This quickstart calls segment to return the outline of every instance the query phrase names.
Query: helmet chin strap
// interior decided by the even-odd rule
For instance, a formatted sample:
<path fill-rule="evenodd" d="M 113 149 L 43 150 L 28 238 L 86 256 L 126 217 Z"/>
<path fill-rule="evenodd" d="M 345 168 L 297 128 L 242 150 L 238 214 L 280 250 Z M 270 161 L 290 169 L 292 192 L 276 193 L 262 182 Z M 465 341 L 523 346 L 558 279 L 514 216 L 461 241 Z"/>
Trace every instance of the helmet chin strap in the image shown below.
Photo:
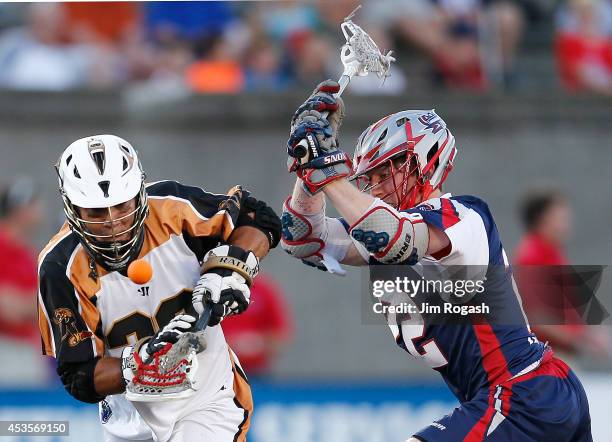
<path fill-rule="evenodd" d="M 403 165 L 396 169 L 392 160 L 391 163 L 391 167 L 394 187 L 396 195 L 397 201 L 396 205 L 398 210 L 405 210 L 413 207 L 424 199 L 423 187 L 419 182 L 418 176 L 414 185 L 409 188 L 408 185 L 410 176 L 417 173 L 418 166 L 415 165 L 413 170 L 409 169 L 411 161 L 411 158 L 407 158 Z M 396 185 L 395 178 L 395 173 L 403 168 L 403 173 L 402 180 L 399 186 Z M 419 194 L 423 195 L 419 201 L 417 201 Z"/>
<path fill-rule="evenodd" d="M 410 190 L 405 193 L 405 198 L 398 200 L 398 210 L 405 210 L 411 208 L 415 206 L 423 200 L 417 201 L 417 199 L 421 189 L 421 186 L 417 183 L 415 183 Z"/>
<path fill-rule="evenodd" d="M 439 188 L 439 184 L 437 187 L 433 187 L 429 181 L 429 177 L 418 176 L 414 185 L 409 189 L 407 188 L 408 181 L 408 177 L 412 175 L 412 173 L 418 173 L 416 166 L 415 169 L 411 171 L 406 171 L 403 183 L 403 191 L 402 193 L 403 197 L 398 198 L 398 210 L 405 210 L 413 207 L 422 202 L 427 200 L 434 191 Z M 435 157 L 430 163 L 431 165 L 435 161 Z M 425 169 L 426 170 L 429 168 L 429 163 Z M 428 173 L 424 171 L 426 176 Z M 406 161 L 409 163 L 410 159 Z"/>

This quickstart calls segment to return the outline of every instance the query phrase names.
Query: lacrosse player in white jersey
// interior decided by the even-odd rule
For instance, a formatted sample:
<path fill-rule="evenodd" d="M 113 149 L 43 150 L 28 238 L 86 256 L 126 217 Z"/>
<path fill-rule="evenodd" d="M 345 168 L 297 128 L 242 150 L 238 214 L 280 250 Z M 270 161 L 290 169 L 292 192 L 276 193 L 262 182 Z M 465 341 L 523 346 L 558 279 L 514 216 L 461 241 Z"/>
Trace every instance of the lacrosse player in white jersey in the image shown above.
<path fill-rule="evenodd" d="M 63 152 L 56 166 L 67 222 L 40 254 L 38 306 L 43 353 L 57 359 L 59 376 L 68 392 L 81 402 L 100 403 L 100 418 L 106 442 L 126 440 L 228 442 L 245 440 L 252 414 L 252 400 L 247 380 L 234 354 L 227 345 L 219 322 L 226 316 L 243 312 L 249 305 L 251 283 L 258 272 L 259 262 L 280 239 L 280 220 L 268 206 L 237 186 L 227 195 L 211 194 L 199 188 L 168 180 L 145 185 L 145 177 L 135 149 L 125 140 L 113 135 L 98 135 L 77 140 Z M 153 270 L 149 281 L 136 283 L 126 275 L 128 267 L 134 260 L 144 260 Z M 198 315 L 205 310 L 205 304 L 212 309 L 208 326 L 202 333 L 193 329 Z"/>

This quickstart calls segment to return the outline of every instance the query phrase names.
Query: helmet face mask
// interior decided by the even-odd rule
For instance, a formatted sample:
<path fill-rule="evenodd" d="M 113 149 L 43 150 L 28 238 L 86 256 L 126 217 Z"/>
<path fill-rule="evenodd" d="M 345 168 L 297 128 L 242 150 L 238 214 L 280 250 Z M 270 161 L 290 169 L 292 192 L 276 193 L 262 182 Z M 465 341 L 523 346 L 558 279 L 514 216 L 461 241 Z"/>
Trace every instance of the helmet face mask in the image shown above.
<path fill-rule="evenodd" d="M 148 211 L 147 199 L 144 184 L 135 202 L 135 208 L 128 213 L 117 218 L 113 218 L 111 207 L 105 208 L 109 211 L 107 220 L 101 221 L 93 221 L 82 218 L 80 207 L 73 206 L 63 194 L 64 208 L 70 227 L 79 237 L 83 245 L 94 260 L 109 270 L 122 270 L 136 257 L 140 251 L 144 237 L 143 225 Z M 96 226 L 111 225 L 111 233 L 107 235 L 94 233 Z M 116 232 L 114 228 L 115 225 L 132 216 L 132 221 L 128 227 Z M 129 239 L 118 240 L 126 234 L 130 234 Z"/>
<path fill-rule="evenodd" d="M 406 155 L 404 160 L 397 157 L 387 160 L 386 162 L 372 170 L 367 172 L 360 176 L 355 178 L 356 185 L 360 191 L 372 194 L 378 193 L 377 197 L 399 209 L 403 202 L 407 202 L 414 193 L 415 198 L 421 189 L 419 171 L 413 156 Z M 372 185 L 371 175 L 375 175 L 378 168 L 385 172 L 379 172 L 380 176 L 379 181 Z M 382 188 L 384 188 L 382 194 L 376 191 Z"/>
<path fill-rule="evenodd" d="M 385 117 L 368 127 L 359 138 L 353 161 L 354 169 L 351 179 L 357 181 L 360 190 L 371 192 L 380 186 L 384 186 L 388 180 L 392 180 L 392 190 L 388 189 L 381 198 L 403 211 L 429 198 L 432 192 L 440 188 L 451 169 L 456 152 L 454 137 L 447 128 L 443 120 L 432 110 L 401 111 Z M 373 187 L 368 185 L 370 174 L 380 167 L 387 167 L 390 171 L 389 176 L 379 182 Z M 389 198 L 396 200 L 390 203 Z M 397 159 L 403 159 L 400 164 Z M 395 198 L 391 196 L 395 192 Z"/>
<path fill-rule="evenodd" d="M 110 135 L 101 135 L 77 140 L 65 150 L 56 166 L 64 209 L 70 227 L 78 236 L 84 248 L 94 260 L 108 270 L 122 270 L 139 254 L 144 238 L 144 224 L 148 211 L 147 197 L 144 183 L 145 175 L 136 156 L 136 151 L 123 139 Z M 89 209 L 106 209 L 108 216 L 91 218 L 83 214 Z M 119 216 L 115 217 L 118 210 L 112 208 L 134 201 L 127 214 L 119 210 Z M 110 226 L 110 232 L 104 231 L 104 226 Z"/>

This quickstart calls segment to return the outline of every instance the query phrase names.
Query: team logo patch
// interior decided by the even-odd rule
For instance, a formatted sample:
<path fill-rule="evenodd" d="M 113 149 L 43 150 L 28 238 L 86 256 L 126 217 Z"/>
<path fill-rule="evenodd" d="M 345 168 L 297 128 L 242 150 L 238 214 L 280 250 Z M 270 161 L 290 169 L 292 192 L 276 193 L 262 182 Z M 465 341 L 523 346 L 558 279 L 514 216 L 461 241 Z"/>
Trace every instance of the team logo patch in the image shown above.
<path fill-rule="evenodd" d="M 100 413 L 100 419 L 102 424 L 106 424 L 108 422 L 112 415 L 112 410 L 110 406 L 106 400 L 102 400 L 100 404 L 101 404 Z"/>
<path fill-rule="evenodd" d="M 428 203 L 424 203 L 418 206 L 417 205 L 417 209 L 421 211 L 425 211 L 434 210 L 434 206 Z"/>
<path fill-rule="evenodd" d="M 54 310 L 54 316 L 53 321 L 60 327 L 60 331 L 62 335 L 61 339 L 62 341 L 67 340 L 68 345 L 71 347 L 75 347 L 76 345 L 92 336 L 92 332 L 88 331 L 79 331 L 77 327 L 76 320 L 73 311 L 67 308 L 59 308 Z"/>
<path fill-rule="evenodd" d="M 433 423 L 429 425 L 431 426 L 438 429 L 443 431 L 446 430 L 446 426 L 443 425 L 438 422 L 433 422 Z"/>

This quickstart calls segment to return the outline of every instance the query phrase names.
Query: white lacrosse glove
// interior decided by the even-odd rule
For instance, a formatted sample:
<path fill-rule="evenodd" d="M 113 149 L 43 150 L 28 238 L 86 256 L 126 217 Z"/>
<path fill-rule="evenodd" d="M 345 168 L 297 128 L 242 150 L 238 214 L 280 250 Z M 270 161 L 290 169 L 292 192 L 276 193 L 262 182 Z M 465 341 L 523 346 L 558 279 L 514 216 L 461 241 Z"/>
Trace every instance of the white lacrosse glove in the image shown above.
<path fill-rule="evenodd" d="M 259 261 L 253 252 L 244 250 L 234 245 L 222 245 L 208 252 L 204 258 L 203 273 L 194 288 L 192 296 L 192 302 L 195 310 L 200 315 L 204 309 L 204 304 L 208 302 L 211 306 L 211 315 L 208 325 L 214 326 L 220 323 L 223 318 L 244 312 L 248 308 L 250 301 L 250 287 L 259 270 Z"/>
<path fill-rule="evenodd" d="M 195 392 L 194 383 L 197 366 L 196 354 L 202 351 L 207 347 L 202 334 L 188 332 L 196 320 L 192 315 L 178 315 L 152 337 L 143 338 L 134 345 L 124 348 L 122 355 L 122 372 L 126 387 L 126 396 L 129 401 L 157 401 L 187 397 Z"/>

